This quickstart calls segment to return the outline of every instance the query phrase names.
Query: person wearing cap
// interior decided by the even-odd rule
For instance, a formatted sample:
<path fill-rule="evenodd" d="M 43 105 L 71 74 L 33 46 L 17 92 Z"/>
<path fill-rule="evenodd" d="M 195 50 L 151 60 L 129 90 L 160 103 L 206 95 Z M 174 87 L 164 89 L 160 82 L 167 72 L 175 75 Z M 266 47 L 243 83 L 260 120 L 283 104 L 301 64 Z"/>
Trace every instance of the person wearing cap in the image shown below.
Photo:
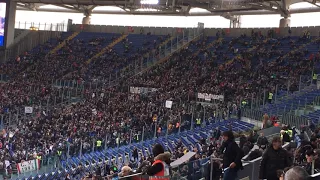
<path fill-rule="evenodd" d="M 237 177 L 237 171 L 243 168 L 241 159 L 244 155 L 243 151 L 241 150 L 236 142 L 232 131 L 226 131 L 222 133 L 222 136 L 224 141 L 222 145 L 221 150 L 223 154 L 223 161 L 222 166 L 225 171 L 224 170 L 224 175 L 223 179 L 226 180 L 235 180 Z"/>
<path fill-rule="evenodd" d="M 286 150 L 282 148 L 281 143 L 282 145 L 281 138 L 277 136 L 273 138 L 272 143 L 265 152 L 262 157 L 262 160 L 260 164 L 259 179 L 276 180 L 278 180 L 277 174 L 277 170 L 284 169 L 287 167 L 291 166 L 292 162 L 290 162 L 289 156 Z"/>
<path fill-rule="evenodd" d="M 151 180 L 169 180 L 170 172 L 169 168 L 170 162 L 171 154 L 167 152 L 164 152 L 164 148 L 160 144 L 156 144 L 153 148 L 152 151 L 155 158 L 154 157 L 154 161 L 150 167 L 148 168 L 147 173 L 150 176 L 154 176 L 149 178 Z"/>

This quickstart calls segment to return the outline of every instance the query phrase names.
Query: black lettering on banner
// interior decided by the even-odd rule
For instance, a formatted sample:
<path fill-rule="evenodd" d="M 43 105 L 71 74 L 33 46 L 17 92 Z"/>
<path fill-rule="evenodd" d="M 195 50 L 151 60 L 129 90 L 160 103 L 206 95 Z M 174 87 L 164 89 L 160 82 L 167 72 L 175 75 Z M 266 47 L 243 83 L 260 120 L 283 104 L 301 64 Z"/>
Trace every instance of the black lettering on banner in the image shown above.
<path fill-rule="evenodd" d="M 26 172 L 35 170 L 35 166 L 34 168 L 33 163 L 34 163 L 33 160 L 29 161 L 26 161 L 22 163 L 19 163 L 20 168 L 22 172 Z"/>

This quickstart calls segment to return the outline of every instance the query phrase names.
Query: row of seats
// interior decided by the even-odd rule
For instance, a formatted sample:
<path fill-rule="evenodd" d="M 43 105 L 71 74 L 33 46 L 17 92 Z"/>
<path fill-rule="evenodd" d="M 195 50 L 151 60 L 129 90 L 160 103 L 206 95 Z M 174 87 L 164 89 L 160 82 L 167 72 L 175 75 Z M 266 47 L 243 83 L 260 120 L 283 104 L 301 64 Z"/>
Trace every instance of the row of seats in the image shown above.
<path fill-rule="evenodd" d="M 68 159 L 60 161 L 63 169 L 64 170 L 58 170 L 54 172 L 50 173 L 44 173 L 35 177 L 31 176 L 27 178 L 17 178 L 27 180 L 31 179 L 33 180 L 36 179 L 49 179 L 53 178 L 57 179 L 61 179 L 65 178 L 66 174 L 74 174 L 72 173 L 80 164 L 85 168 L 85 172 L 89 172 L 95 167 L 101 165 L 105 163 L 111 166 L 117 166 L 119 170 L 123 165 L 129 162 L 133 159 L 132 154 L 134 148 L 137 148 L 139 153 L 139 162 L 142 157 L 146 157 L 152 154 L 152 146 L 157 143 L 162 144 L 166 151 L 174 152 L 174 150 L 179 140 L 182 142 L 185 147 L 192 151 L 194 147 L 200 150 L 199 140 L 206 139 L 212 135 L 214 129 L 218 127 L 223 131 L 229 130 L 232 126 L 232 130 L 236 132 L 241 132 L 248 131 L 252 129 L 254 125 L 252 124 L 241 121 L 234 119 L 228 119 L 230 120 L 225 120 L 218 123 L 212 123 L 205 127 L 197 127 L 192 131 L 190 130 L 175 134 L 170 135 L 167 137 L 161 137 L 143 142 L 139 143 L 134 143 L 130 145 L 117 148 L 109 149 L 88 153 L 78 157 L 72 157 Z M 79 178 L 85 174 L 84 172 L 77 177 Z"/>

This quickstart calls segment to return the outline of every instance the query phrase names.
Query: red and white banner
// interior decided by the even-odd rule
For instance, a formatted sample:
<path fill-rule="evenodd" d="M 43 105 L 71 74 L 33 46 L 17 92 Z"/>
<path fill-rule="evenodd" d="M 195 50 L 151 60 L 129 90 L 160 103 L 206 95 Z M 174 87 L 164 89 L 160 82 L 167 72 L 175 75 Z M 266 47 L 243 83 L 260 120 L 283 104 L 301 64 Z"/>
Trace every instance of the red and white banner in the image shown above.
<path fill-rule="evenodd" d="M 17 164 L 17 169 L 19 174 L 32 171 L 39 170 L 40 168 L 40 161 L 39 159 L 35 159 L 33 160 L 25 161 Z"/>

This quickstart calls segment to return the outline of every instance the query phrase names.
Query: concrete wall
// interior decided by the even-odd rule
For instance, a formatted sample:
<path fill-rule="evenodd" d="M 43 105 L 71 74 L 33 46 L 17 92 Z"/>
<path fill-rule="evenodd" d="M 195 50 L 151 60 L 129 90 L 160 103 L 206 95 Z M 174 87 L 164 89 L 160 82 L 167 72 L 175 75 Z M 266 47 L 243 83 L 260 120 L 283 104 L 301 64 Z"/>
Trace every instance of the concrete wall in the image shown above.
<path fill-rule="evenodd" d="M 97 25 L 86 25 L 74 24 L 70 26 L 70 31 L 78 31 L 93 32 L 112 33 L 123 33 L 140 34 L 141 31 L 145 32 L 143 33 L 145 34 L 150 32 L 151 34 L 164 35 L 172 34 L 176 34 L 179 28 L 156 27 L 143 27 L 131 26 L 133 28 L 134 30 L 134 32 L 129 32 L 129 28 L 130 26 L 113 26 Z M 190 32 L 196 31 L 196 28 L 188 28 L 185 30 L 192 31 Z"/>
<path fill-rule="evenodd" d="M 266 35 L 270 29 L 274 30 L 276 35 L 281 36 L 287 36 L 289 28 L 287 27 L 285 28 L 230 28 L 232 29 L 227 28 L 223 29 L 219 28 L 205 28 L 204 33 L 209 36 L 215 36 L 218 31 L 225 31 L 226 36 L 232 36 L 236 37 L 240 35 L 246 33 L 244 34 L 250 35 L 252 30 L 256 31 L 261 31 L 262 35 Z M 84 25 L 72 24 L 70 30 L 73 31 L 80 31 L 93 32 L 114 33 L 128 33 L 129 26 L 117 26 L 95 25 Z M 177 34 L 180 29 L 190 32 L 196 31 L 196 28 L 185 28 L 163 27 L 144 27 L 132 26 L 135 32 L 129 32 L 135 34 L 139 34 L 141 29 L 145 33 L 149 32 L 152 34 L 161 35 L 165 35 L 169 34 L 173 35 Z M 308 30 L 312 36 L 319 36 L 320 30 L 319 26 L 314 27 L 310 26 L 310 27 L 291 27 L 292 36 L 301 36 L 305 30 Z"/>

